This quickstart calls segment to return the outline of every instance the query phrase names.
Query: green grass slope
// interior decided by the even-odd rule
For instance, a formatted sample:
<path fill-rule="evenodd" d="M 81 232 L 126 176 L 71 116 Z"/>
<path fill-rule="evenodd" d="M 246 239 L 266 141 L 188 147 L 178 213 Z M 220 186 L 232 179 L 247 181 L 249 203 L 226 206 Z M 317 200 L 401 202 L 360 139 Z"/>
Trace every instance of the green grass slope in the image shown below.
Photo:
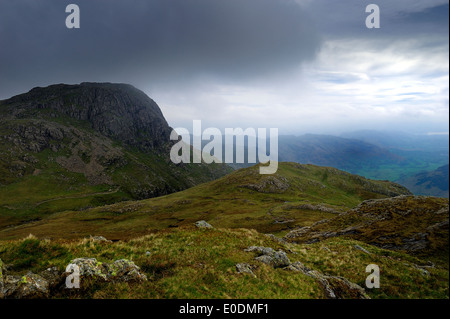
<path fill-rule="evenodd" d="M 308 226 L 323 219 L 333 217 L 354 207 L 366 199 L 383 198 L 411 193 L 400 185 L 384 181 L 373 181 L 332 168 L 292 163 L 279 163 L 279 169 L 275 175 L 260 175 L 258 165 L 236 171 L 217 180 L 199 185 L 181 192 L 147 200 L 123 202 L 94 208 L 75 211 L 69 210 L 49 214 L 38 220 L 30 220 L 24 223 L 0 229 L 0 239 L 11 239 L 23 237 L 31 233 L 39 237 L 56 238 L 79 238 L 89 235 L 100 234 L 113 239 L 131 238 L 167 228 L 185 225 L 203 219 L 219 227 L 236 228 L 252 228 L 264 233 L 284 234 L 296 227 Z"/>
<path fill-rule="evenodd" d="M 84 257 L 96 258 L 98 262 L 109 263 L 118 259 L 127 259 L 133 261 L 149 279 L 142 283 L 115 282 L 91 284 L 82 280 L 80 289 L 60 289 L 52 292 L 51 298 L 191 298 L 282 298 L 321 299 L 326 298 L 324 288 L 319 281 L 310 276 L 282 268 L 273 268 L 256 260 L 254 254 L 244 251 L 250 246 L 261 246 L 284 250 L 292 263 L 301 262 L 308 268 L 330 276 L 340 276 L 365 288 L 367 264 L 377 264 L 380 269 L 380 289 L 365 289 L 366 294 L 372 298 L 448 298 L 448 267 L 427 267 L 427 261 L 399 252 L 394 252 L 365 244 L 357 241 L 339 238 L 332 238 L 320 243 L 293 245 L 279 242 L 254 230 L 217 228 L 211 229 L 199 229 L 191 225 L 164 231 L 126 241 L 112 242 L 95 242 L 88 239 L 68 241 L 64 240 L 44 240 L 31 237 L 21 240 L 0 242 L 0 257 L 6 266 L 8 275 L 22 275 L 29 271 L 36 273 L 50 267 L 57 267 L 61 272 L 73 258 Z M 237 263 L 247 263 L 252 266 L 253 275 L 237 272 Z M 368 250 L 369 254 L 355 248 L 357 244 Z"/>

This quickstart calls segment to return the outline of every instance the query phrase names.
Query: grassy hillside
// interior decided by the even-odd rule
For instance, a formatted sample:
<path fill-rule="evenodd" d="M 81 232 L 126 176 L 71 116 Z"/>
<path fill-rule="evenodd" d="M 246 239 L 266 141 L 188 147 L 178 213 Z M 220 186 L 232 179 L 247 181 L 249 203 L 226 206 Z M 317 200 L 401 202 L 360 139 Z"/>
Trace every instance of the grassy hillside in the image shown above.
<path fill-rule="evenodd" d="M 366 268 L 368 264 L 377 264 L 380 269 L 380 289 L 364 289 L 370 298 L 448 298 L 448 268 L 428 267 L 427 261 L 401 253 L 382 249 L 356 241 L 334 238 L 319 243 L 295 245 L 282 243 L 254 230 L 217 228 L 211 229 L 199 229 L 191 225 L 163 231 L 127 241 L 113 242 L 97 242 L 87 239 L 71 241 L 53 240 L 44 240 L 31 237 L 23 240 L 0 242 L 0 256 L 6 266 L 5 274 L 21 276 L 29 270 L 37 273 L 51 266 L 63 270 L 71 260 L 80 257 L 96 258 L 99 263 L 107 263 L 119 259 L 132 260 L 147 277 L 147 281 L 137 283 L 127 282 L 102 282 L 81 281 L 81 289 L 54 289 L 50 296 L 54 298 L 306 298 L 322 299 L 327 297 L 324 286 L 314 277 L 284 268 L 273 268 L 255 259 L 255 254 L 244 250 L 251 246 L 262 246 L 285 251 L 291 263 L 300 263 L 317 273 L 326 274 L 331 287 L 342 298 L 351 298 L 347 290 L 337 286 L 331 278 L 342 277 L 365 288 Z M 252 273 L 237 273 L 237 263 L 248 263 L 252 269 Z M 368 250 L 370 254 L 361 251 L 358 246 Z"/>
<path fill-rule="evenodd" d="M 0 239 L 21 238 L 31 233 L 39 237 L 56 238 L 79 238 L 89 235 L 100 234 L 113 239 L 130 238 L 146 234 L 162 229 L 190 224 L 198 220 L 203 219 L 219 227 L 239 228 L 238 227 L 252 228 L 264 233 L 284 234 L 295 227 L 310 225 L 320 220 L 333 217 L 352 208 L 367 199 L 382 198 L 404 194 L 410 194 L 408 190 L 398 184 L 382 181 L 373 181 L 332 168 L 292 163 L 279 163 L 278 173 L 271 175 L 260 175 L 258 166 L 239 170 L 215 181 L 199 185 L 181 192 L 147 200 L 123 202 L 89 209 L 60 211 L 43 216 L 38 220 L 29 220 L 6 228 L 5 222 L 0 232 Z M 75 198 L 67 200 L 79 201 Z"/>
<path fill-rule="evenodd" d="M 27 295 L 42 298 L 291 298 L 313 299 L 334 298 L 449 298 L 448 243 L 448 200 L 429 197 L 414 197 L 403 186 L 383 181 L 373 181 L 332 168 L 279 162 L 279 171 L 273 175 L 260 175 L 258 166 L 242 169 L 216 180 L 176 193 L 156 198 L 123 202 L 76 211 L 70 210 L 48 214 L 41 219 L 3 228 L 0 232 L 0 269 L 3 273 L 0 286 L 13 287 L 22 294 L 34 278 L 29 272 L 41 277 L 49 268 L 60 274 L 45 293 Z M 82 277 L 80 289 L 65 290 L 63 270 L 76 258 L 95 258 L 93 265 L 100 273 Z M 137 265 L 140 272 L 148 280 L 130 281 L 100 277 L 102 271 L 119 260 Z M 426 230 L 434 240 L 427 253 L 418 254 L 388 244 Z M 374 263 L 380 268 L 380 289 L 369 289 L 364 285 L 367 277 L 366 266 Z M 257 249 L 271 250 L 285 256 L 281 264 L 270 264 Z M 207 220 L 214 228 L 199 228 L 192 225 L 199 220 Z M 422 237 L 416 241 L 405 241 L 413 247 L 423 244 Z M 112 241 L 93 238 L 88 235 L 101 235 Z M 285 239 L 264 233 L 286 235 Z"/>

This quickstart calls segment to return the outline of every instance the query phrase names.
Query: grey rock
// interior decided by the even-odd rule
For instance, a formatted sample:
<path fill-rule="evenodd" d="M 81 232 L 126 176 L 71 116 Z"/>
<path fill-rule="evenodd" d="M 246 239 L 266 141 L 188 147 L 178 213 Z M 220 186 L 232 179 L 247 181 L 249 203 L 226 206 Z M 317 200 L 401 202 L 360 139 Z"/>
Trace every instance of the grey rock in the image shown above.
<path fill-rule="evenodd" d="M 255 252 L 260 255 L 267 255 L 272 256 L 275 252 L 276 251 L 269 247 L 255 246 L 250 246 L 250 247 L 244 250 L 244 251 L 249 252 Z"/>
<path fill-rule="evenodd" d="M 132 262 L 126 259 L 122 259 L 120 260 L 116 260 L 113 264 L 109 265 L 108 270 L 109 280 L 112 280 L 124 282 L 128 282 L 133 281 L 133 282 L 142 281 L 146 281 L 147 279 L 146 275 L 141 272 L 139 267 Z"/>
<path fill-rule="evenodd" d="M 258 183 L 254 184 L 249 184 L 241 185 L 238 187 L 250 189 L 262 193 L 282 193 L 289 189 L 290 185 L 287 179 L 280 175 L 276 174 L 274 175 L 264 176 L 259 179 Z"/>
<path fill-rule="evenodd" d="M 203 220 L 200 221 L 197 221 L 195 224 L 196 227 L 199 228 L 204 228 L 211 229 L 214 227 L 205 221 Z"/>
<path fill-rule="evenodd" d="M 288 270 L 296 272 L 300 272 L 306 274 L 310 271 L 311 271 L 311 269 L 307 267 L 302 263 L 298 261 L 296 262 L 295 262 L 286 267 L 285 269 Z"/>
<path fill-rule="evenodd" d="M 49 284 L 45 279 L 38 275 L 37 275 L 30 272 L 23 276 L 6 276 L 4 283 L 3 294 L 4 298 L 25 299 L 36 299 L 47 298 L 49 295 Z"/>
<path fill-rule="evenodd" d="M 274 267 L 275 265 L 275 263 L 274 258 L 268 255 L 262 255 L 257 257 L 254 259 L 270 266 Z"/>
<path fill-rule="evenodd" d="M 51 290 L 57 289 L 64 283 L 65 279 L 62 272 L 57 269 L 59 268 L 55 267 L 50 267 L 38 274 L 48 282 L 49 288 Z"/>
<path fill-rule="evenodd" d="M 290 263 L 290 261 L 285 252 L 284 252 L 280 250 L 276 252 L 275 253 L 272 258 L 274 259 L 274 268 L 285 267 L 289 265 Z"/>
<path fill-rule="evenodd" d="M 86 277 L 103 282 L 116 281 L 124 282 L 133 281 L 146 281 L 147 277 L 146 276 L 135 263 L 126 259 L 117 260 L 111 264 L 99 262 L 94 258 L 78 258 L 70 262 L 70 264 L 76 264 L 80 269 L 80 278 Z"/>
<path fill-rule="evenodd" d="M 276 251 L 269 247 L 256 246 L 252 246 L 244 250 L 247 252 L 256 252 L 259 256 L 254 259 L 262 262 L 271 266 L 275 268 L 285 267 L 289 265 L 290 263 L 289 259 L 284 251 L 280 250 Z"/>
<path fill-rule="evenodd" d="M 370 297 L 366 294 L 364 289 L 358 285 L 347 280 L 346 278 L 333 276 L 327 276 L 315 270 L 311 270 L 300 262 L 295 262 L 284 268 L 286 270 L 303 273 L 308 276 L 312 277 L 318 281 L 322 287 L 326 297 L 330 299 L 344 299 L 348 298 L 353 299 L 370 299 Z"/>
<path fill-rule="evenodd" d="M 246 263 L 240 263 L 236 264 L 236 269 L 237 273 L 245 273 L 249 274 L 254 277 L 256 277 L 252 270 L 252 266 L 250 264 Z"/>
<path fill-rule="evenodd" d="M 88 277 L 96 279 L 100 279 L 103 281 L 107 281 L 109 276 L 108 275 L 108 270 L 107 265 L 97 261 L 97 259 L 93 258 L 78 258 L 71 261 L 70 264 L 73 264 L 79 267 L 80 277 Z"/>
<path fill-rule="evenodd" d="M 100 236 L 90 236 L 90 240 L 96 242 L 101 242 L 112 243 L 112 241 L 105 238 L 106 237 Z"/>

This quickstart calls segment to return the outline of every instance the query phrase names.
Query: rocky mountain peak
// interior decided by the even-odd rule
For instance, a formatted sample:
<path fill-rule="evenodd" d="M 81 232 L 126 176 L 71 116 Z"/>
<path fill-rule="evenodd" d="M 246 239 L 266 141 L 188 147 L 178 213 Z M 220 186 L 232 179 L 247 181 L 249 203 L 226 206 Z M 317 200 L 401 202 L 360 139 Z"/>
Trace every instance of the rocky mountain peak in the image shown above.
<path fill-rule="evenodd" d="M 78 85 L 56 84 L 44 88 L 40 87 L 34 88 L 27 93 L 15 96 L 10 99 L 0 102 L 6 106 L 8 110 L 7 114 L 16 118 L 29 118 L 31 113 L 39 117 L 39 113 L 47 112 L 52 117 L 67 116 L 75 120 L 88 121 L 93 129 L 108 137 L 115 139 L 128 145 L 135 146 L 144 150 L 161 148 L 168 143 L 171 129 L 168 125 L 158 105 L 143 92 L 128 84 L 100 83 L 84 82 Z"/>

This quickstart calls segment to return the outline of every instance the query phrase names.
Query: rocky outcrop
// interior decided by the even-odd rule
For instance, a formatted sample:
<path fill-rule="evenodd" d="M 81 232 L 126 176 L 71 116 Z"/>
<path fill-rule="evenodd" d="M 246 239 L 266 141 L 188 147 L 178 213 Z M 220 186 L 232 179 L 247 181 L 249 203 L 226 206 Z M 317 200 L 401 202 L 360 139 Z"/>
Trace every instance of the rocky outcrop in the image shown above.
<path fill-rule="evenodd" d="M 351 282 L 344 277 L 330 276 L 324 275 L 316 270 L 312 270 L 307 267 L 300 262 L 295 262 L 284 269 L 291 271 L 300 272 L 311 277 L 315 278 L 321 285 L 327 298 L 332 299 L 370 299 L 363 288 L 356 284 Z"/>
<path fill-rule="evenodd" d="M 391 198 L 370 200 L 366 200 L 353 209 L 334 218 L 318 222 L 310 226 L 296 229 L 289 232 L 284 238 L 287 242 L 304 243 L 313 243 L 332 237 L 345 236 L 383 248 L 424 254 L 448 248 L 449 212 L 448 199 L 432 197 L 416 196 L 408 196 L 404 195 Z"/>
<path fill-rule="evenodd" d="M 239 187 L 246 188 L 259 192 L 264 193 L 282 193 L 289 189 L 290 185 L 288 181 L 285 177 L 275 174 L 277 175 L 262 176 L 258 182 L 249 184 L 240 185 Z"/>
<path fill-rule="evenodd" d="M 53 112 L 54 116 L 64 115 L 77 120 L 89 122 L 92 128 L 104 135 L 116 139 L 129 145 L 148 150 L 163 147 L 169 140 L 171 130 L 163 116 L 161 111 L 157 104 L 144 93 L 130 85 L 124 84 L 100 83 L 82 83 L 78 85 L 57 84 L 44 88 L 37 87 L 27 93 L 16 96 L 6 101 L 6 105 L 17 106 L 21 107 L 11 108 L 13 114 L 16 118 L 25 117 L 32 111 L 45 109 Z"/>
<path fill-rule="evenodd" d="M 285 267 L 289 265 L 290 263 L 289 259 L 284 251 L 280 250 L 276 251 L 269 247 L 251 246 L 244 251 L 249 252 L 254 252 L 258 255 L 255 260 L 259 261 L 275 268 Z"/>
<path fill-rule="evenodd" d="M 119 281 L 117 282 L 142 281 L 146 281 L 147 279 L 146 275 L 141 272 L 140 268 L 131 261 L 124 259 L 114 261 L 112 264 L 104 263 L 98 261 L 94 258 L 78 258 L 71 261 L 68 265 L 75 265 L 79 267 L 80 281 L 83 279 L 91 279 L 102 282 Z"/>
<path fill-rule="evenodd" d="M 64 273 L 53 267 L 47 269 L 38 274 L 30 272 L 22 276 L 12 275 L 7 275 L 6 268 L 0 258 L 0 299 L 8 298 L 9 299 L 36 299 L 49 298 L 55 293 L 65 288 L 65 281 L 67 276 L 73 274 L 70 272 Z M 71 261 L 69 265 L 74 265 L 78 266 L 81 287 L 84 280 L 89 280 L 101 283 L 110 282 L 140 282 L 148 280 L 146 276 L 134 262 L 124 259 L 117 260 L 110 264 L 99 262 L 94 258 L 78 258 Z"/>
<path fill-rule="evenodd" d="M 47 298 L 49 295 L 49 283 L 41 276 L 40 276 L 30 272 L 23 276 L 8 276 L 4 279 L 2 295 L 3 295 L 3 298 L 26 299 L 30 299 Z"/>
<path fill-rule="evenodd" d="M 370 299 L 362 287 L 342 277 L 330 276 L 325 275 L 315 270 L 310 269 L 300 262 L 291 263 L 286 253 L 281 250 L 275 251 L 272 247 L 252 246 L 244 250 L 247 252 L 252 252 L 258 255 L 255 260 L 263 263 L 275 268 L 281 268 L 289 271 L 302 273 L 315 279 L 319 282 L 323 289 L 326 297 L 330 299 Z M 247 273 L 255 277 L 257 276 L 253 273 L 254 266 L 247 263 L 240 263 L 236 265 L 236 271 L 239 273 Z"/>

